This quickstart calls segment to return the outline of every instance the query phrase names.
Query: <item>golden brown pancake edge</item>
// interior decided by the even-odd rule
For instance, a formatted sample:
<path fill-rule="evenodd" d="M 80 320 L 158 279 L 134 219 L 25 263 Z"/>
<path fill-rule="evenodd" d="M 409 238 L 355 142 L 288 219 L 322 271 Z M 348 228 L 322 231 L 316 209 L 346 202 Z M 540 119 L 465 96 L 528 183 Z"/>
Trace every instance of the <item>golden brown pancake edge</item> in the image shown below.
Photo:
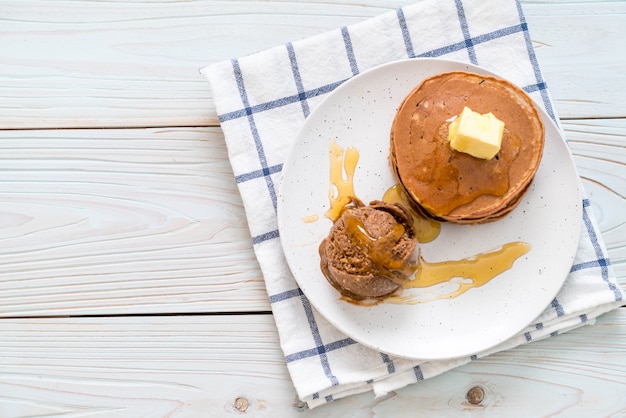
<path fill-rule="evenodd" d="M 434 75 L 424 80 L 405 97 L 395 116 L 390 133 L 390 164 L 397 178 L 422 212 L 437 220 L 459 223 L 479 223 L 493 221 L 509 213 L 518 204 L 534 177 L 542 157 L 544 144 L 544 127 L 533 101 L 522 89 L 499 77 L 456 71 Z M 482 160 L 451 149 L 447 140 L 447 126 L 451 118 L 459 114 L 465 105 L 480 113 L 491 112 L 506 123 L 501 150 L 493 160 Z"/>

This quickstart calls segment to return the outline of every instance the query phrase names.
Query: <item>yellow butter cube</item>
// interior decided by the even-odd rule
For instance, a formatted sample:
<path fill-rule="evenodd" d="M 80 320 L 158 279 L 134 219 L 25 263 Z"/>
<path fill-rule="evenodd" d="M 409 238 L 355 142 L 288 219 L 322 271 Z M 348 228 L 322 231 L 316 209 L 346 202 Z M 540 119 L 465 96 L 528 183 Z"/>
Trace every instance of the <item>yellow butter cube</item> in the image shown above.
<path fill-rule="evenodd" d="M 504 128 L 504 122 L 496 118 L 492 113 L 482 114 L 473 111 L 465 106 L 462 112 L 449 126 L 449 134 L 450 146 L 455 150 L 466 153 L 478 158 L 487 159 L 491 159 L 497 154 L 500 149 Z"/>

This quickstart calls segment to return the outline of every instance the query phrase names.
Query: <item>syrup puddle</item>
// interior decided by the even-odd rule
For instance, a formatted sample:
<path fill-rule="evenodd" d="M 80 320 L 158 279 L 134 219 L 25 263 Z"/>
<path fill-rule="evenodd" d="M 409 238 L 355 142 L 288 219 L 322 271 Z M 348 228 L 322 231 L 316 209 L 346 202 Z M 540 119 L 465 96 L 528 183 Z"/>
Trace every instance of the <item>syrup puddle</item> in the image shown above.
<path fill-rule="evenodd" d="M 383 201 L 387 203 L 398 203 L 400 204 L 409 211 L 413 218 L 414 223 L 413 228 L 419 243 L 427 243 L 437 239 L 441 229 L 441 224 L 437 221 L 420 216 L 417 212 L 412 209 L 408 196 L 400 184 L 396 184 L 387 190 L 383 196 Z"/>
<path fill-rule="evenodd" d="M 397 295 L 386 298 L 384 302 L 414 304 L 439 299 L 458 297 L 472 288 L 476 288 L 484 285 L 500 274 L 510 269 L 516 260 L 530 250 L 530 245 L 523 242 L 511 242 L 504 245 L 498 250 L 492 252 L 482 253 L 472 257 L 460 260 L 436 262 L 427 262 L 420 256 L 413 278 L 404 282 L 402 289 L 423 289 L 447 283 L 457 284 L 457 289 L 441 294 L 435 295 L 428 298 L 425 294 L 416 299 L 416 295 Z M 469 279 L 469 280 L 458 280 L 458 278 Z"/>

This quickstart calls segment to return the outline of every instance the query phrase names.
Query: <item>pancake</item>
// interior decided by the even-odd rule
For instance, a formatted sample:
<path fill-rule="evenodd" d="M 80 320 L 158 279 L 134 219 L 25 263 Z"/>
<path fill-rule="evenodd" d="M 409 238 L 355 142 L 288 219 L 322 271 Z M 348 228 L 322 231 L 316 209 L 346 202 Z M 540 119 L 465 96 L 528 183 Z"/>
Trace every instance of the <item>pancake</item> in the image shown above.
<path fill-rule="evenodd" d="M 436 75 L 425 80 L 404 99 L 393 121 L 390 136 L 390 162 L 395 175 L 415 204 L 415 209 L 437 220 L 458 223 L 482 223 L 496 220 L 506 215 L 518 205 L 533 179 L 541 160 L 544 144 L 544 127 L 538 112 L 531 98 L 520 88 L 505 80 L 495 77 L 465 72 L 451 72 Z M 451 119 L 460 114 L 465 106 L 481 114 L 491 112 L 505 124 L 501 147 L 497 155 L 489 160 L 479 158 L 451 149 L 448 138 L 448 126 Z"/>
<path fill-rule="evenodd" d="M 417 239 L 412 228 L 413 218 L 401 205 L 375 201 L 366 206 L 355 198 L 353 204 L 346 206 L 341 215 L 334 223 L 327 237 L 323 241 L 319 248 L 321 270 L 327 279 L 342 295 L 355 300 L 375 299 L 387 296 L 398 290 L 412 272 L 417 258 L 415 254 Z"/>

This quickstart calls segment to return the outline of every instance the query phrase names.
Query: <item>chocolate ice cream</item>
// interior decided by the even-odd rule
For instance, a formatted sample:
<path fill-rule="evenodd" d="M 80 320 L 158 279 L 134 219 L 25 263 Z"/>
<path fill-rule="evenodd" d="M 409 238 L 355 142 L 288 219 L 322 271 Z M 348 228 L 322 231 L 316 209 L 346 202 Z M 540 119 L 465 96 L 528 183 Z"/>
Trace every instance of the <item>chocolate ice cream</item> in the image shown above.
<path fill-rule="evenodd" d="M 412 226 L 413 218 L 401 205 L 375 201 L 366 206 L 356 198 L 352 204 L 345 207 L 341 215 L 333 225 L 328 236 L 320 245 L 321 269 L 328 281 L 344 296 L 357 300 L 382 298 L 395 292 L 414 271 L 417 260 L 416 248 L 417 242 Z"/>

